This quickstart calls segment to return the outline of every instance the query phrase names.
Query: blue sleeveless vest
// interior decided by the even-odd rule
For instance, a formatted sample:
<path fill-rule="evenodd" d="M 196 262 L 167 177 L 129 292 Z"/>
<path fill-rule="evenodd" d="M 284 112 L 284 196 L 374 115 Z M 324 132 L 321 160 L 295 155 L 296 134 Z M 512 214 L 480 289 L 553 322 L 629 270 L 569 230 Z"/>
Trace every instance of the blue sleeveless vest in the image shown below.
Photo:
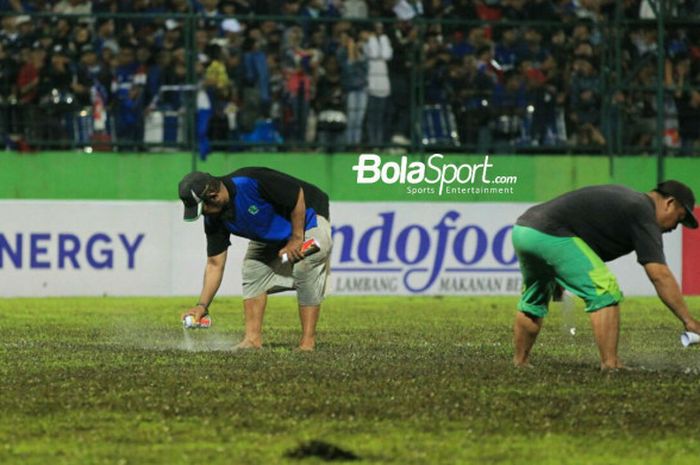
<path fill-rule="evenodd" d="M 288 240 L 292 233 L 292 229 L 290 220 L 281 216 L 275 211 L 274 207 L 259 194 L 257 181 L 249 177 L 233 177 L 231 179 L 236 188 L 236 194 L 232 200 L 235 216 L 233 221 L 224 221 L 224 225 L 232 234 L 254 240 L 265 242 L 280 242 Z M 305 231 L 317 226 L 316 211 L 308 206 L 305 213 Z"/>

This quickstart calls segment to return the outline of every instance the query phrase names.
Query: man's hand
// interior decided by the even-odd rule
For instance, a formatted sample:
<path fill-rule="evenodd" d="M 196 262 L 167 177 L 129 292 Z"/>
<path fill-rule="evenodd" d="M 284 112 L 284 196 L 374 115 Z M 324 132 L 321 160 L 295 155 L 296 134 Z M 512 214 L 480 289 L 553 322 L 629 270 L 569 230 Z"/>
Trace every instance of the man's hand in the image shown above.
<path fill-rule="evenodd" d="M 685 329 L 688 331 L 693 332 L 697 334 L 700 334 L 700 321 L 694 319 L 690 319 L 685 325 Z"/>
<path fill-rule="evenodd" d="M 296 238 L 292 237 L 283 248 L 279 251 L 278 256 L 281 257 L 286 253 L 289 261 L 293 263 L 297 262 L 304 258 L 300 248 L 303 244 L 303 239 Z"/>
<path fill-rule="evenodd" d="M 297 194 L 297 198 L 295 206 L 290 215 L 290 220 L 292 228 L 290 237 L 286 245 L 279 251 L 278 256 L 282 257 L 286 252 L 288 261 L 294 263 L 304 258 L 301 250 L 304 240 L 304 232 L 306 207 L 303 189 L 300 187 Z"/>
<path fill-rule="evenodd" d="M 697 332 L 700 330 L 700 323 L 691 315 L 683 297 L 680 287 L 674 277 L 667 265 L 663 264 L 650 262 L 644 265 L 645 270 L 656 290 L 658 295 L 665 304 L 684 325 L 687 331 Z"/>
<path fill-rule="evenodd" d="M 206 308 L 202 305 L 196 305 L 185 312 L 181 314 L 180 320 L 184 320 L 185 317 L 189 315 L 193 317 L 195 322 L 198 323 L 203 315 L 207 312 Z"/>

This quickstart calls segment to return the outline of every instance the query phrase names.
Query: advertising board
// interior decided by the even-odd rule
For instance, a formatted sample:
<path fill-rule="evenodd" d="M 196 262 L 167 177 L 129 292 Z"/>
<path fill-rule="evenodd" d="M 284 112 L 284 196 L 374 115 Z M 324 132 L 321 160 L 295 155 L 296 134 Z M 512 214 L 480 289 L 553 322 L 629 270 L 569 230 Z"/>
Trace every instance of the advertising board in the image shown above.
<path fill-rule="evenodd" d="M 0 296 L 132 295 L 195 295 L 199 294 L 206 258 L 206 242 L 201 222 L 183 223 L 180 203 L 160 201 L 82 201 L 0 200 L 0 215 L 6 219 L 0 231 Z M 513 221 L 530 205 L 525 203 L 333 202 L 331 206 L 334 241 L 331 264 L 330 290 L 337 295 L 516 295 L 520 291 L 521 280 L 510 238 Z M 610 263 L 626 295 L 653 295 L 654 291 L 634 253 Z M 246 247 L 246 240 L 233 237 L 220 295 L 240 295 L 240 267 Z M 670 268 L 680 280 L 682 267 L 682 234 L 677 231 L 665 237 L 665 251 Z"/>

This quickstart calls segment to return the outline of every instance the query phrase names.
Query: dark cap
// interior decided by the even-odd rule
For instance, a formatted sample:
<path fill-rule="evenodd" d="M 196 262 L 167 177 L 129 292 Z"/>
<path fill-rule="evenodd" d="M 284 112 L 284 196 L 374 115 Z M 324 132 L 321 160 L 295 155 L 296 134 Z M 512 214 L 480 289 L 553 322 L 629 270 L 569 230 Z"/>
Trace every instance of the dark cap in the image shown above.
<path fill-rule="evenodd" d="M 686 209 L 686 214 L 682 224 L 687 227 L 693 229 L 698 228 L 698 222 L 693 213 L 693 211 L 695 204 L 695 197 L 691 189 L 681 182 L 673 180 L 668 180 L 658 184 L 655 190 L 660 193 L 675 198 Z"/>
<path fill-rule="evenodd" d="M 202 205 L 207 189 L 212 181 L 216 180 L 215 176 L 202 172 L 191 172 L 182 179 L 179 184 L 179 196 L 184 205 L 184 221 L 194 221 L 198 219 L 202 212 Z"/>

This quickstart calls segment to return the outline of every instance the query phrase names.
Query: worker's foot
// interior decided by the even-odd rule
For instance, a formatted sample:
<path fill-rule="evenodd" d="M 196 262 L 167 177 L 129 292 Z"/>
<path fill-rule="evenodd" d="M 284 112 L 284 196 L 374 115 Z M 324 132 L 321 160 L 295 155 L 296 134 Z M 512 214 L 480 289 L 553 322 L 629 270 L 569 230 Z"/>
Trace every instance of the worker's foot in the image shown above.
<path fill-rule="evenodd" d="M 312 339 L 308 338 L 306 339 L 302 339 L 297 350 L 297 351 L 304 352 L 310 352 L 315 350 L 315 339 Z"/>
<path fill-rule="evenodd" d="M 523 362 L 519 362 L 514 360 L 514 362 L 513 363 L 515 368 L 520 369 L 532 369 L 535 367 L 528 362 L 527 361 Z"/>
<path fill-rule="evenodd" d="M 620 370 L 625 368 L 621 361 L 617 358 L 607 361 L 601 361 L 600 368 L 602 372 L 615 371 Z"/>
<path fill-rule="evenodd" d="M 247 339 L 248 338 L 245 339 L 235 346 L 235 349 L 248 350 L 262 349 L 262 342 L 259 340 L 255 340 Z"/>

